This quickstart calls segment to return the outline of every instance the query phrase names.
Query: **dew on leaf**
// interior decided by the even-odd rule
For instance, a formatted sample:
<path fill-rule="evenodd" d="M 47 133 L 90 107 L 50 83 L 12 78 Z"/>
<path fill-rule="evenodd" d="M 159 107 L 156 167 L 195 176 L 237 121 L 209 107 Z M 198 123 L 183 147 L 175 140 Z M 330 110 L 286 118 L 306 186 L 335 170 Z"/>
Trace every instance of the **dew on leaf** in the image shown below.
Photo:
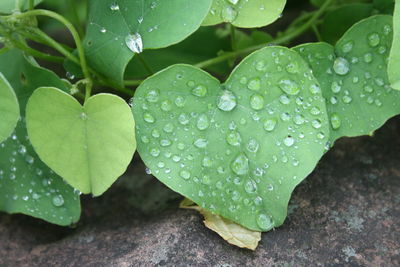
<path fill-rule="evenodd" d="M 64 205 L 64 200 L 62 196 L 63 195 L 57 195 L 52 198 L 52 202 L 54 206 L 59 207 L 63 205 Z"/>
<path fill-rule="evenodd" d="M 274 225 L 273 221 L 270 216 L 269 216 L 265 214 L 259 214 L 256 219 L 257 225 L 264 231 L 270 230 Z"/>
<path fill-rule="evenodd" d="M 232 22 L 236 19 L 237 15 L 237 11 L 231 6 L 227 6 L 227 7 L 223 9 L 221 13 L 221 17 L 223 20 L 224 21 L 228 22 Z"/>
<path fill-rule="evenodd" d="M 199 85 L 195 87 L 192 91 L 193 95 L 200 97 L 202 97 L 206 96 L 207 92 L 207 88 L 203 85 Z"/>
<path fill-rule="evenodd" d="M 261 80 L 258 78 L 254 78 L 250 80 L 249 81 L 247 85 L 247 88 L 251 90 L 256 91 L 260 90 L 261 86 Z"/>
<path fill-rule="evenodd" d="M 333 66 L 333 70 L 334 70 L 336 74 L 341 75 L 345 75 L 350 71 L 350 67 L 349 63 L 346 59 L 342 57 L 338 57 L 334 62 Z"/>
<path fill-rule="evenodd" d="M 224 90 L 220 96 L 219 96 L 217 104 L 218 108 L 223 111 L 229 111 L 233 110 L 236 106 L 237 104 L 236 97 L 232 92 L 228 90 Z"/>
<path fill-rule="evenodd" d="M 159 94 L 158 90 L 150 90 L 146 95 L 146 99 L 148 102 L 155 103 L 157 102 L 159 98 Z"/>
<path fill-rule="evenodd" d="M 332 114 L 330 119 L 332 128 L 335 130 L 339 129 L 341 125 L 341 120 L 338 114 L 334 113 Z"/>
<path fill-rule="evenodd" d="M 378 33 L 372 33 L 368 35 L 368 42 L 371 47 L 375 47 L 379 45 L 380 41 L 380 37 Z"/>
<path fill-rule="evenodd" d="M 288 136 L 283 140 L 285 141 L 283 141 L 285 145 L 289 147 L 293 145 L 294 143 L 295 142 L 293 137 L 292 136 Z"/>
<path fill-rule="evenodd" d="M 255 110 L 261 110 L 264 106 L 264 97 L 259 94 L 255 94 L 251 96 L 250 101 L 250 106 Z"/>
<path fill-rule="evenodd" d="M 279 87 L 286 93 L 290 95 L 295 95 L 299 93 L 301 88 L 300 87 L 295 81 L 287 79 L 283 79 L 279 81 Z"/>
<path fill-rule="evenodd" d="M 247 181 L 244 185 L 245 191 L 248 193 L 253 194 L 251 193 L 256 193 L 257 189 L 257 185 L 255 181 L 251 179 Z"/>
<path fill-rule="evenodd" d="M 232 161 L 231 166 L 232 171 L 238 175 L 243 175 L 248 173 L 249 169 L 249 161 L 246 155 L 242 153 L 241 153 Z"/>
<path fill-rule="evenodd" d="M 277 122 L 277 120 L 275 119 L 268 119 L 264 122 L 264 126 L 263 124 L 265 130 L 269 132 L 273 131 L 275 129 Z"/>
<path fill-rule="evenodd" d="M 207 115 L 203 114 L 201 114 L 198 118 L 197 123 L 196 125 L 199 130 L 204 130 L 208 128 L 210 124 Z"/>
<path fill-rule="evenodd" d="M 227 143 L 233 146 L 239 146 L 241 143 L 241 138 L 240 134 L 236 131 L 232 131 L 227 134 L 226 139 Z"/>
<path fill-rule="evenodd" d="M 135 53 L 139 53 L 143 52 L 143 41 L 141 35 L 138 33 L 134 33 L 136 34 L 129 34 L 125 39 L 125 43 L 130 50 Z"/>

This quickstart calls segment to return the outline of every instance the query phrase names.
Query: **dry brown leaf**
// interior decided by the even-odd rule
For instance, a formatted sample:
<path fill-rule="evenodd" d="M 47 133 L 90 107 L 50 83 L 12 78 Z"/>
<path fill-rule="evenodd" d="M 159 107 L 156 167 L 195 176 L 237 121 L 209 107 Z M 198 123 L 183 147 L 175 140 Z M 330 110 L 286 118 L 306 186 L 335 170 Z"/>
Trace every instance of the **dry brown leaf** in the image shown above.
<path fill-rule="evenodd" d="M 189 209 L 193 209 L 199 211 L 205 218 L 204 222 L 207 228 L 208 228 L 219 234 L 224 240 L 233 245 L 237 246 L 241 248 L 246 248 L 251 250 L 255 250 L 258 245 L 258 243 L 261 239 L 261 232 L 250 230 L 246 228 L 220 216 L 212 213 L 196 205 L 195 203 L 188 199 L 184 199 L 179 206 L 182 208 Z"/>

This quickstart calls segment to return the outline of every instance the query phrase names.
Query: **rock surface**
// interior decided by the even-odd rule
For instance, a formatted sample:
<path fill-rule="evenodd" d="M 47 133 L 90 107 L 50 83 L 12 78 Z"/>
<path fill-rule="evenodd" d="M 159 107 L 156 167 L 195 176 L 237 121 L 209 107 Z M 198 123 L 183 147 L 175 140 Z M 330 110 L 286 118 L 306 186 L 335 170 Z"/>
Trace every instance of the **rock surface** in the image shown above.
<path fill-rule="evenodd" d="M 84 197 L 82 219 L 75 228 L 62 228 L 25 216 L 0 213 L 0 266 L 222 266 L 395 266 L 400 266 L 400 118 L 392 120 L 376 133 L 374 138 L 364 137 L 340 140 L 330 152 L 326 154 L 315 170 L 295 191 L 291 201 L 288 218 L 282 227 L 264 234 L 257 250 L 253 252 L 231 246 L 214 233 L 204 227 L 201 216 L 194 211 L 178 209 L 179 196 L 166 188 L 155 179 L 144 173 L 144 166 L 137 161 L 130 169 L 105 195 L 96 199 Z"/>

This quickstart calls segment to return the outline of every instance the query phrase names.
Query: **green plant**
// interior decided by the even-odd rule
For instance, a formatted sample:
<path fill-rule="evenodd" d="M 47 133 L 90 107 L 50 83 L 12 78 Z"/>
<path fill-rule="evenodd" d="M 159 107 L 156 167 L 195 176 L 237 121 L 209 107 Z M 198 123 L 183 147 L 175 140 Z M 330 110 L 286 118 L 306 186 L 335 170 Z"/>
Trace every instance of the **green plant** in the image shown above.
<path fill-rule="evenodd" d="M 267 231 L 282 224 L 287 216 L 287 207 L 292 191 L 315 167 L 322 155 L 341 137 L 371 134 L 393 116 L 400 113 L 400 89 L 399 42 L 400 2 L 391 0 L 309 1 L 317 8 L 312 11 L 303 11 L 273 38 L 268 32 L 269 28 L 244 30 L 235 27 L 249 28 L 264 27 L 278 19 L 286 3 L 282 0 L 144 0 L 140 1 L 106 0 L 89 0 L 87 18 L 82 12 L 85 2 L 70 0 L 72 11 L 56 1 L 7 1 L 0 3 L 0 33 L 2 46 L 0 56 L 0 210 L 12 213 L 20 212 L 62 225 L 68 225 L 77 221 L 80 213 L 79 193 L 98 195 L 105 192 L 126 169 L 136 149 L 155 177 L 172 189 L 197 203 L 210 219 L 210 211 L 254 231 Z M 60 31 L 59 25 L 50 23 L 49 18 L 59 22 L 70 32 L 75 47 L 59 42 L 46 32 L 53 28 Z M 65 67 L 66 80 L 38 64 L 36 60 Z M 296 39 L 311 31 L 319 42 L 303 44 L 290 48 Z M 134 95 L 129 105 L 120 96 L 128 99 Z M 209 72 L 226 81 L 221 83 Z M 39 4 L 54 10 L 34 7 Z M 222 26 L 209 26 L 223 22 L 228 22 Z M 337 26 L 338 17 L 343 23 Z"/>

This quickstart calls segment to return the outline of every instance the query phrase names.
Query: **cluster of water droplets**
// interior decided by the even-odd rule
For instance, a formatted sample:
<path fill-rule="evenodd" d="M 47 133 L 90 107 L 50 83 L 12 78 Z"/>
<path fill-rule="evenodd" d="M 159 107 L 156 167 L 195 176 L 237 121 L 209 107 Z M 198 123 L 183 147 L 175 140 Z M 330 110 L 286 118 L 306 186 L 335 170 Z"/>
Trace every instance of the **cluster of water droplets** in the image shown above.
<path fill-rule="evenodd" d="M 17 202 L 12 205 L 16 210 L 8 210 L 11 212 L 22 212 L 26 213 L 49 220 L 64 221 L 70 221 L 74 220 L 64 207 L 66 194 L 71 198 L 77 201 L 79 197 L 79 192 L 74 191 L 67 185 L 62 180 L 43 164 L 34 152 L 24 128 L 24 119 L 17 125 L 17 131 L 12 134 L 7 140 L 0 144 L 0 153 L 2 156 L 0 159 L 0 208 L 4 203 Z M 45 202 L 50 202 L 54 209 L 48 209 Z"/>

